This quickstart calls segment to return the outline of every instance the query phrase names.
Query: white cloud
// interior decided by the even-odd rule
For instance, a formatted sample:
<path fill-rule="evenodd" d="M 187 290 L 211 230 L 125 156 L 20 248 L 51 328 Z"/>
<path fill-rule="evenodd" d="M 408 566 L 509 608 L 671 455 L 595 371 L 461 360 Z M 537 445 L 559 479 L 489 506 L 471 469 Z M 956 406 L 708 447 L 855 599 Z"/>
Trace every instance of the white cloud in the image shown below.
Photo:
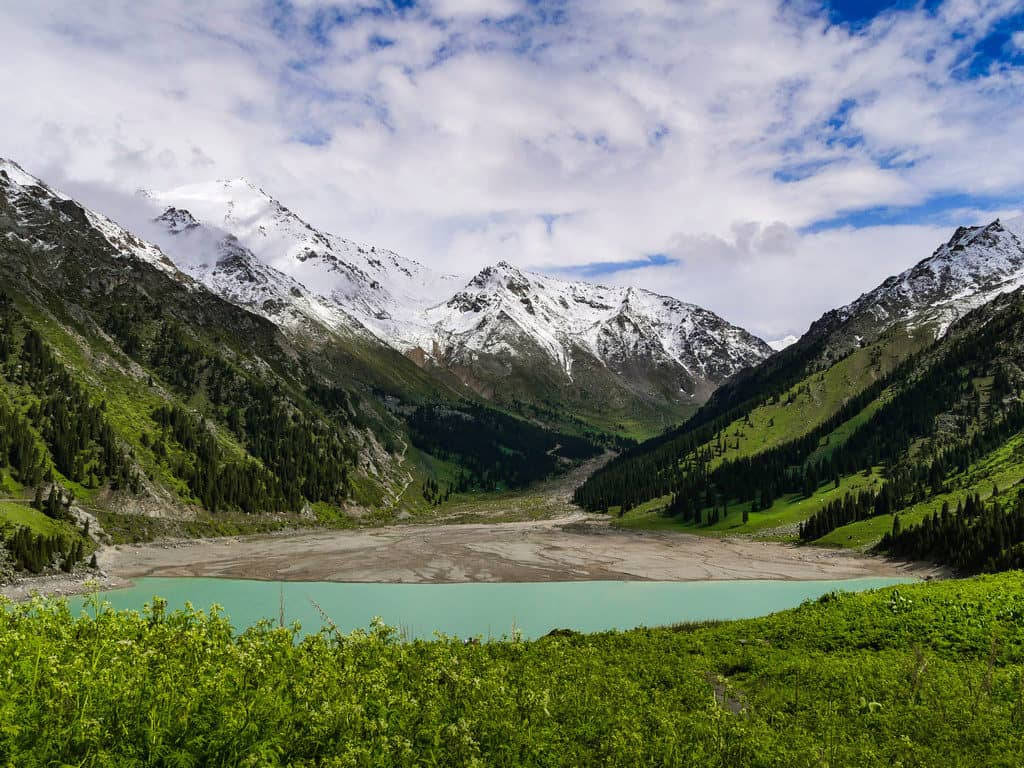
<path fill-rule="evenodd" d="M 830 230 L 801 236 L 789 231 L 785 248 L 777 249 L 771 224 L 755 234 L 753 247 L 722 238 L 679 236 L 668 253 L 680 263 L 634 270 L 627 277 L 634 284 L 703 304 L 742 325 L 756 330 L 765 338 L 779 338 L 789 334 L 802 334 L 808 323 L 830 309 L 842 306 L 879 284 L 886 276 L 902 270 L 928 255 L 951 234 L 944 227 L 894 226 Z"/>
<path fill-rule="evenodd" d="M 886 227 L 800 235 L 803 226 L 848 210 L 887 205 L 918 205 L 949 192 L 1005 198 L 1022 192 L 1024 71 L 1000 66 L 975 79 L 962 76 L 971 47 L 1017 5 L 1015 1 L 948 0 L 935 15 L 921 8 L 882 15 L 862 29 L 844 28 L 800 3 L 571 0 L 540 20 L 538 6 L 516 0 L 435 0 L 426 8 L 360 16 L 358 2 L 273 4 L 235 0 L 215 4 L 103 2 L 4 5 L 0 10 L 7 65 L 0 72 L 7 113 L 0 127 L 0 153 L 67 188 L 107 200 L 141 186 L 165 188 L 208 178 L 247 175 L 320 227 L 390 247 L 447 271 L 469 272 L 497 259 L 552 270 L 668 252 L 682 257 L 683 267 L 658 267 L 615 275 L 704 304 L 764 335 L 800 331 L 818 314 L 926 255 L 947 235 L 944 226 Z M 785 184 L 774 173 L 789 169 L 794 180 Z"/>
<path fill-rule="evenodd" d="M 432 0 L 431 9 L 436 16 L 443 18 L 466 16 L 478 18 L 487 17 L 495 19 L 505 18 L 523 10 L 524 4 L 518 0 Z"/>

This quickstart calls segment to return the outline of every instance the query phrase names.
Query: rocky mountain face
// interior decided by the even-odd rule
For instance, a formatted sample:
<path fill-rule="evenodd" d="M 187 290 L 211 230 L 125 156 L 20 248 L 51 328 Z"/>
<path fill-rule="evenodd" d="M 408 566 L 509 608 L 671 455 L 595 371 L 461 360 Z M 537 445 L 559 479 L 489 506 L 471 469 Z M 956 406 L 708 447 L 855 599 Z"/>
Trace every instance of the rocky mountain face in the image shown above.
<path fill-rule="evenodd" d="M 543 418 L 569 407 L 588 421 L 601 414 L 604 427 L 670 424 L 703 402 L 722 381 L 772 354 L 765 343 L 703 308 L 645 291 L 566 281 L 521 271 L 503 261 L 469 278 L 441 274 L 388 250 L 360 244 L 318 230 L 253 184 L 241 179 L 146 193 L 161 229 L 150 235 L 181 269 L 223 297 L 294 331 L 318 322 L 333 330 L 370 335 L 448 381 L 454 381 L 484 397 Z"/>
<path fill-rule="evenodd" d="M 480 271 L 451 299 L 426 311 L 432 333 L 429 339 L 431 356 L 445 367 L 479 372 L 487 366 L 513 368 L 518 365 L 547 366 L 553 379 L 585 390 L 601 374 L 641 399 L 691 404 L 703 402 L 721 381 L 771 354 L 764 342 L 704 309 L 643 290 L 565 281 L 521 271 L 504 261 Z M 501 386 L 492 376 L 488 385 Z"/>
<path fill-rule="evenodd" d="M 690 429 L 743 412 L 767 396 L 779 394 L 811 374 L 821 373 L 858 350 L 876 345 L 892 364 L 940 339 L 957 319 L 1001 295 L 1024 285 L 1024 217 L 1004 222 L 997 220 L 983 226 L 959 227 L 949 240 L 924 259 L 841 308 L 829 311 L 812 324 L 805 334 L 761 364 L 738 375 L 719 388 L 684 429 Z M 850 380 L 849 391 L 854 395 L 868 380 Z"/>
<path fill-rule="evenodd" d="M 942 336 L 954 321 L 998 295 L 1024 285 L 1024 218 L 1003 223 L 997 220 L 983 226 L 959 227 L 947 242 L 939 246 L 932 255 L 899 274 L 890 277 L 877 287 L 846 306 L 828 313 L 811 327 L 807 336 L 813 339 L 828 334 L 831 338 L 828 346 L 832 355 L 843 354 L 856 345 L 872 341 L 892 326 L 901 324 L 910 329 L 925 329 L 933 339 Z"/>

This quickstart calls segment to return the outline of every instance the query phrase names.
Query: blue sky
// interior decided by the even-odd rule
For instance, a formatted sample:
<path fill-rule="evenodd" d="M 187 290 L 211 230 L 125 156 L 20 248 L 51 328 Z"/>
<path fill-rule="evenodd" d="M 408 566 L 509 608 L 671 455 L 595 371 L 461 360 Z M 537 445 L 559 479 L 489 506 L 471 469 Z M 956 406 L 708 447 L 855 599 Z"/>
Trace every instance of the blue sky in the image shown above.
<path fill-rule="evenodd" d="M 640 285 L 704 305 L 768 338 L 802 331 L 813 319 L 931 253 L 955 226 L 1019 214 L 1024 202 L 1024 12 L 1019 0 L 931 0 L 897 3 L 794 0 L 226 0 L 220 2 L 84 0 L 73 3 L 9 3 L 0 8 L 8 66 L 0 71 L 9 111 L 0 127 L 0 153 L 116 214 L 119 201 L 141 187 L 163 188 L 213 178 L 247 176 L 316 225 L 345 236 L 387 247 L 445 271 L 469 274 L 500 259 L 554 274 Z"/>
<path fill-rule="evenodd" d="M 914 205 L 879 205 L 839 211 L 835 215 L 810 223 L 804 231 L 817 232 L 831 228 L 928 223 L 955 224 L 964 211 L 1011 210 L 1024 202 L 1020 187 L 1001 195 L 974 194 L 957 188 L 956 180 L 951 180 L 948 189 L 932 193 L 926 200 Z M 975 40 L 964 46 L 954 67 L 954 77 L 966 79 L 985 79 L 992 71 L 1016 69 L 1024 65 L 1024 48 L 1013 42 L 1013 34 L 1024 29 L 1024 5 L 1020 10 L 1003 15 Z M 863 29 L 880 17 L 916 11 L 933 18 L 941 12 L 943 4 L 937 0 L 922 2 L 890 2 L 870 0 L 835 0 L 824 5 L 824 11 L 833 23 L 855 30 Z M 828 123 L 840 135 L 846 124 L 846 117 L 856 106 L 855 102 L 845 102 Z M 855 143 L 860 139 L 855 131 L 849 131 L 843 141 Z M 791 169 L 784 169 L 776 177 L 785 180 Z M 882 156 L 875 159 L 883 168 L 888 159 Z"/>

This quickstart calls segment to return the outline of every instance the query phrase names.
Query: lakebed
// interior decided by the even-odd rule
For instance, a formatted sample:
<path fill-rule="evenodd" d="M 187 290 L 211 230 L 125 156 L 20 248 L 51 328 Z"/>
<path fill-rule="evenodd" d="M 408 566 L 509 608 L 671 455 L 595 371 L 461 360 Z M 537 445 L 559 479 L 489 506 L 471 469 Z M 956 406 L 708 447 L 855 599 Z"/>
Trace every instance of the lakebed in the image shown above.
<path fill-rule="evenodd" d="M 751 579 L 807 580 L 934 575 L 937 571 L 921 565 L 882 559 L 858 553 L 735 538 L 711 538 L 672 532 L 661 533 L 625 531 L 609 527 L 606 519 L 576 513 L 562 518 L 529 522 L 392 526 L 357 530 L 301 532 L 292 534 L 189 541 L 160 545 L 119 546 L 102 551 L 100 567 L 125 581 L 142 576 L 236 578 L 285 581 L 408 583 L 531 582 L 610 580 L 697 581 Z"/>
<path fill-rule="evenodd" d="M 218 578 L 294 582 L 432 583 L 605 581 L 836 580 L 874 577 L 891 578 L 925 578 L 946 575 L 942 568 L 879 558 L 855 552 L 735 538 L 712 538 L 683 533 L 627 531 L 609 527 L 608 518 L 575 513 L 556 518 L 526 522 L 405 525 L 349 530 L 320 530 L 254 536 L 174 541 L 106 547 L 99 551 L 100 589 L 123 587 L 140 577 Z M 96 589 L 82 578 L 43 577 L 0 588 L 6 596 L 21 600 L 33 593 L 73 594 Z"/>

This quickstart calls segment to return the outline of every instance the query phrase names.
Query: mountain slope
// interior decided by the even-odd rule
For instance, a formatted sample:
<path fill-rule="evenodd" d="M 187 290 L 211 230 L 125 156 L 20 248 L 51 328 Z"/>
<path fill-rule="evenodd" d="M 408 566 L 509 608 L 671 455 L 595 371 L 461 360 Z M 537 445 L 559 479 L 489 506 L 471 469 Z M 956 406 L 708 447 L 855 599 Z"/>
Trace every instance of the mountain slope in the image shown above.
<path fill-rule="evenodd" d="M 1024 417 L 1024 288 L 1001 296 L 962 317 L 936 345 L 903 361 L 808 433 L 747 457 L 724 458 L 723 443 L 741 442 L 752 427 L 714 434 L 710 445 L 694 441 L 689 451 L 665 457 L 656 450 L 640 450 L 608 471 L 596 474 L 577 492 L 577 502 L 596 510 L 622 504 L 628 508 L 660 496 L 664 513 L 681 526 L 716 531 L 759 531 L 783 523 L 806 540 L 822 539 L 834 545 L 871 543 L 859 531 L 873 531 L 875 541 L 893 525 L 892 514 L 899 514 L 908 523 L 919 523 L 928 512 L 937 510 L 935 499 L 963 504 L 967 496 L 1004 494 L 1024 480 L 1019 448 Z"/>
<path fill-rule="evenodd" d="M 355 389 L 338 388 L 337 400 L 347 405 L 330 419 L 306 391 L 316 380 L 327 381 L 334 365 L 321 357 L 320 370 L 295 365 L 304 359 L 300 350 L 288 344 L 275 326 L 211 294 L 179 271 L 158 249 L 52 189 L 8 161 L 0 165 L 0 270 L 6 295 L 8 343 L 16 357 L 6 378 L 10 399 L 31 404 L 32 392 L 18 390 L 18 380 L 30 353 L 50 360 L 43 369 L 59 368 L 64 378 L 84 388 L 83 399 L 97 397 L 117 405 L 103 420 L 139 475 L 150 479 L 143 495 L 153 500 L 196 502 L 211 510 L 221 506 L 211 492 L 224 472 L 248 474 L 250 479 L 223 481 L 238 486 L 259 479 L 259 489 L 238 490 L 237 498 L 222 499 L 224 506 L 246 511 L 249 497 L 266 496 L 265 510 L 294 510 L 308 501 L 340 502 L 351 494 L 350 471 L 379 477 L 393 462 L 384 451 L 366 451 L 367 441 L 396 427 L 384 411 L 363 400 Z M 89 457 L 81 455 L 59 470 L 67 481 L 82 485 Z M 57 457 L 64 448 L 55 443 L 48 448 Z M 219 426 L 205 427 L 204 416 Z"/>
<path fill-rule="evenodd" d="M 542 420 L 559 420 L 567 412 L 615 431 L 652 431 L 691 412 L 725 379 L 771 354 L 766 344 L 704 309 L 644 291 L 569 282 L 520 271 L 505 262 L 485 269 L 470 279 L 440 274 L 389 251 L 361 245 L 315 229 L 262 190 L 242 179 L 146 193 L 163 228 L 152 236 L 178 265 L 217 293 L 287 327 L 295 316 L 314 316 L 329 329 L 369 333 L 448 382 L 456 381 L 479 395 Z M 234 275 L 221 265 L 225 251 L 245 253 L 246 267 Z M 262 263 L 264 274 L 253 278 Z"/>
<path fill-rule="evenodd" d="M 1024 425 L 1024 289 L 1019 288 L 1024 252 L 1014 221 L 960 231 L 932 257 L 816 323 L 803 339 L 729 387 L 746 392 L 736 408 L 719 412 L 714 398 L 693 425 L 638 447 L 593 476 L 577 491 L 577 501 L 590 509 L 642 507 L 647 512 L 626 517 L 630 524 L 656 523 L 649 511 L 662 509 L 662 523 L 716 531 L 733 530 L 792 536 L 800 535 L 834 545 L 861 545 L 876 541 L 891 525 L 893 512 L 919 524 L 940 499 L 962 504 L 970 493 L 988 497 L 994 482 L 1003 490 L 1024 480 L 1024 467 L 1014 446 Z M 830 366 L 826 361 L 847 342 L 852 329 L 864 332 L 852 351 Z M 969 558 L 954 563 L 965 568 Z"/>
<path fill-rule="evenodd" d="M 224 529 L 224 520 L 261 519 L 237 525 L 281 525 L 320 518 L 350 522 L 349 513 L 393 520 L 410 487 L 436 483 L 440 471 L 462 492 L 517 487 L 554 474 L 602 450 L 587 439 L 553 432 L 462 398 L 360 327 L 328 329 L 320 301 L 230 239 L 219 242 L 217 263 L 196 272 L 212 282 L 223 280 L 239 293 L 225 300 L 179 269 L 156 247 L 53 189 L 9 161 L 0 161 L 0 489 L 27 510 L 34 497 L 57 493 L 54 514 L 71 515 L 70 496 L 78 509 L 99 516 L 106 525 L 130 532 L 150 524 L 133 521 L 142 513 L 188 521 L 190 533 Z M 458 434 L 437 438 L 419 450 L 436 451 L 427 468 L 416 448 L 422 432 L 455 417 L 469 430 L 483 458 L 468 456 Z M 172 222 L 182 231 L 195 230 L 186 216 Z M 11 516 L 0 510 L 0 530 Z"/>
<path fill-rule="evenodd" d="M 739 373 L 716 390 L 708 402 L 680 431 L 686 432 L 712 425 L 722 429 L 772 398 L 783 398 L 795 388 L 814 389 L 815 377 L 858 350 L 869 349 L 872 357 L 901 358 L 920 350 L 941 336 L 953 321 L 996 296 L 1024 284 L 1024 218 L 1004 223 L 997 220 L 983 227 L 961 227 L 930 256 L 843 307 L 823 314 L 796 343 L 788 346 L 758 366 Z M 872 376 L 844 383 L 845 397 L 853 396 L 874 380 Z"/>

